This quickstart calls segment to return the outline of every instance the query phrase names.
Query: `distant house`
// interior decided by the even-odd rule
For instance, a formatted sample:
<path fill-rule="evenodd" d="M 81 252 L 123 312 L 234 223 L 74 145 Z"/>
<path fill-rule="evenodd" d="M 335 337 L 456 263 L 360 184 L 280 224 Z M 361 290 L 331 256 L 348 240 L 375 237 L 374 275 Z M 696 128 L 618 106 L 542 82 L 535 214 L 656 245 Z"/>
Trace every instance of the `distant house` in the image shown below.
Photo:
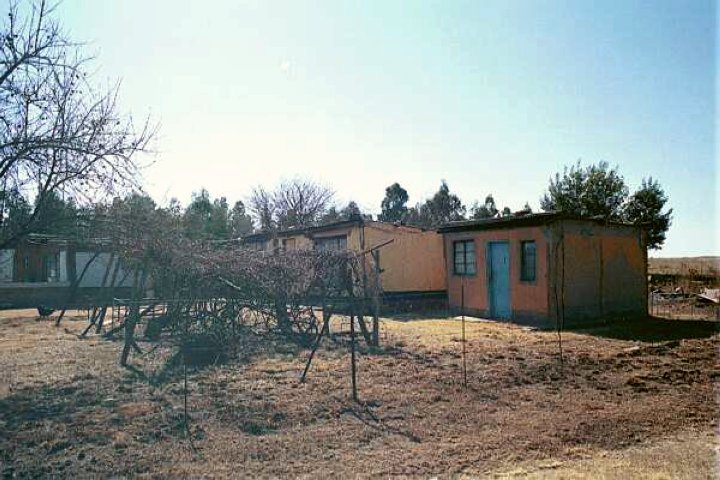
<path fill-rule="evenodd" d="M 559 213 L 540 213 L 517 216 L 451 223 L 439 229 L 444 238 L 449 305 L 456 311 L 464 304 L 465 312 L 488 318 L 503 319 L 545 327 L 555 326 L 562 319 L 566 325 L 620 316 L 645 315 L 647 300 L 647 258 L 643 232 L 639 227 L 591 219 L 570 218 Z"/>
<path fill-rule="evenodd" d="M 132 283 L 125 270 L 119 265 L 115 276 L 115 288 L 109 289 L 117 261 L 98 240 L 82 242 L 73 241 L 52 235 L 30 234 L 11 248 L 0 250 L 0 308 L 23 308 L 41 305 L 56 307 L 63 306 L 68 299 L 74 281 L 85 271 L 79 283 L 75 301 L 76 305 L 81 305 L 88 300 L 95 299 L 111 300 L 113 295 L 127 296 Z"/>
<path fill-rule="evenodd" d="M 243 237 L 242 242 L 250 248 L 261 251 L 271 252 L 283 249 L 297 249 L 348 250 L 356 252 L 362 252 L 384 244 L 379 250 L 380 279 L 386 302 L 399 301 L 427 305 L 433 301 L 443 305 L 446 297 L 446 278 L 441 235 L 436 232 L 415 227 L 385 222 L 366 220 L 358 216 L 345 221 L 307 228 L 259 233 Z"/>

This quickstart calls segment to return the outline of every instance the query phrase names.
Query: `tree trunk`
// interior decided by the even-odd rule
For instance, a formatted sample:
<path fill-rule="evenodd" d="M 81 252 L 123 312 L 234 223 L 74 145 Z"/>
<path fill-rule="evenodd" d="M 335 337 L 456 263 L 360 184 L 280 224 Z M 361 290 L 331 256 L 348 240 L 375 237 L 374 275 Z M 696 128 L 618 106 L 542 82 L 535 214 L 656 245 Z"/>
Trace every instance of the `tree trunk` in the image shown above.
<path fill-rule="evenodd" d="M 90 265 L 94 262 L 101 252 L 96 252 L 86 264 L 80 274 L 75 280 L 71 286 L 69 295 L 61 312 L 56 321 L 55 326 L 59 326 L 61 321 L 65 315 L 66 311 L 70 305 L 74 302 L 80 284 L 86 273 L 89 269 Z"/>
<path fill-rule="evenodd" d="M 141 293 L 144 289 L 146 277 L 145 270 L 140 274 L 136 271 L 135 273 L 132 298 L 130 304 L 130 309 L 124 323 L 124 345 L 120 362 L 121 366 L 126 366 L 130 351 L 133 348 L 139 351 L 134 338 L 135 328 L 141 316 L 139 304 Z"/>
<path fill-rule="evenodd" d="M 278 327 L 281 332 L 286 334 L 291 332 L 291 328 L 289 316 L 287 310 L 287 303 L 285 295 L 281 293 L 276 296 L 275 303 L 275 308 L 276 316 Z"/>

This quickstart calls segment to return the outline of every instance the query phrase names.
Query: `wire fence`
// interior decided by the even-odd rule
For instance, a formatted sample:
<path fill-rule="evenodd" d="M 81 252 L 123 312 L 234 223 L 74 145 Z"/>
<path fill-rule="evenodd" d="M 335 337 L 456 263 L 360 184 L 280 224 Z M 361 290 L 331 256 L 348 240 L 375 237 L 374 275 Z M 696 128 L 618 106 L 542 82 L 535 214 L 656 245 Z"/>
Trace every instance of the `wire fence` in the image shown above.
<path fill-rule="evenodd" d="M 685 320 L 720 320 L 720 305 L 710 300 L 704 299 L 694 294 L 653 292 L 648 295 L 648 311 L 650 315 L 661 318 Z"/>

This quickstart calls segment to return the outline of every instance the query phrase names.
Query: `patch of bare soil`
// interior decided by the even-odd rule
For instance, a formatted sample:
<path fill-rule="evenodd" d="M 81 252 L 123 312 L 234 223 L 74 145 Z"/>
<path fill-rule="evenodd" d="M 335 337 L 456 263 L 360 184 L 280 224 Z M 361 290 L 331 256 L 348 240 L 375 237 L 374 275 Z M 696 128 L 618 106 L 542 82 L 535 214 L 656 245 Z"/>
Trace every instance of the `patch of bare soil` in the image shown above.
<path fill-rule="evenodd" d="M 663 330 L 654 335 L 652 325 L 563 334 L 563 364 L 559 360 L 556 334 L 489 322 L 467 322 L 468 388 L 462 386 L 460 323 L 454 320 L 383 321 L 383 348 L 359 356 L 360 406 L 350 400 L 349 354 L 346 343 L 329 341 L 319 350 L 306 384 L 298 383 L 309 350 L 275 344 L 271 353 L 255 353 L 228 364 L 189 371 L 191 434 L 184 430 L 182 370 L 163 366 L 175 352 L 170 346 L 139 342 L 145 354 L 132 357 L 133 370 L 117 366 L 121 344 L 96 337 L 78 339 L 85 322 L 71 319 L 57 330 L 50 322 L 3 314 L 0 318 L 0 466 L 5 477 L 83 476 L 320 477 L 371 477 L 486 476 L 518 464 L 549 461 L 577 461 L 662 441 L 676 435 L 707 435 L 718 421 L 714 383 L 720 373 L 715 354 L 717 336 L 713 324 L 682 324 L 693 331 Z"/>

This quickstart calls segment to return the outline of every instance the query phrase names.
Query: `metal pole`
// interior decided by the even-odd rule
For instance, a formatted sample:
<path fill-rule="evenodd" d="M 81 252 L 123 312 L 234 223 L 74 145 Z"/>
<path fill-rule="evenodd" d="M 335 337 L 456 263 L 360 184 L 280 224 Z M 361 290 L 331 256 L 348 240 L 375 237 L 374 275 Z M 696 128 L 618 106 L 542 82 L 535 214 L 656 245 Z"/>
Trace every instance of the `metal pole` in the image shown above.
<path fill-rule="evenodd" d="M 655 297 L 654 292 L 653 294 L 651 290 L 650 297 L 650 314 L 651 316 L 655 316 Z"/>
<path fill-rule="evenodd" d="M 358 402 L 357 386 L 356 381 L 356 356 L 355 333 L 355 319 L 353 313 L 350 316 L 350 324 L 351 346 L 351 365 L 352 387 L 352 396 L 354 401 Z"/>
<path fill-rule="evenodd" d="M 467 387 L 467 381 L 466 358 L 466 342 L 465 325 L 464 302 L 464 282 L 461 285 L 461 314 L 462 336 L 462 360 L 463 382 L 464 386 Z"/>
<path fill-rule="evenodd" d="M 379 346 L 379 329 L 380 301 L 379 294 L 380 296 L 380 277 L 379 254 L 379 250 L 373 250 L 371 254 L 373 259 L 374 267 L 373 301 L 373 331 L 372 338 L 374 346 Z"/>

